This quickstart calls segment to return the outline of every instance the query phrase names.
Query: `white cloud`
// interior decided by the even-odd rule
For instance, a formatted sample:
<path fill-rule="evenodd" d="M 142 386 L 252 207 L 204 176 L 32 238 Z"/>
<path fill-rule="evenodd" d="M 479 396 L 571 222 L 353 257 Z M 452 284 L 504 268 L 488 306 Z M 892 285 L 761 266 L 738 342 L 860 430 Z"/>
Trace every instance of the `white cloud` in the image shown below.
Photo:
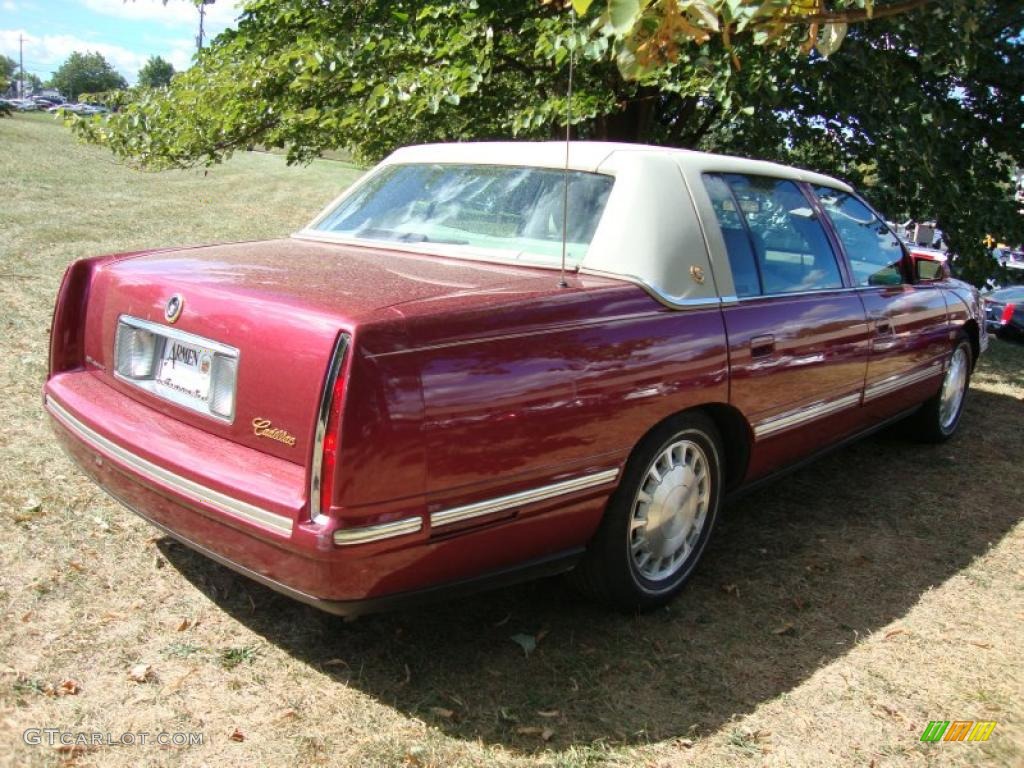
<path fill-rule="evenodd" d="M 46 79 L 73 51 L 86 52 L 99 52 L 123 75 L 132 82 L 136 78 L 137 72 L 149 57 L 120 46 L 90 40 L 86 40 L 73 35 L 33 35 L 23 30 L 0 29 L 0 51 L 12 51 L 17 52 L 19 35 L 24 36 L 26 58 L 33 63 L 31 69 Z M 26 70 L 31 68 L 26 63 Z"/>
<path fill-rule="evenodd" d="M 190 0 L 169 0 L 166 5 L 160 0 L 133 0 L 129 2 L 122 0 L 79 0 L 85 7 L 96 13 L 123 19 L 155 21 L 171 25 L 181 25 L 198 26 L 198 10 Z M 205 7 L 205 27 L 216 34 L 232 24 L 239 14 L 243 0 L 218 0 L 213 4 Z"/>
<path fill-rule="evenodd" d="M 4 0 L 0 6 L 5 11 L 13 13 L 17 11 L 18 7 L 16 3 L 11 0 Z"/>
<path fill-rule="evenodd" d="M 170 49 L 162 56 L 171 63 L 176 71 L 180 72 L 189 68 L 192 64 L 192 58 L 196 51 L 194 39 L 185 39 L 173 42 Z"/>

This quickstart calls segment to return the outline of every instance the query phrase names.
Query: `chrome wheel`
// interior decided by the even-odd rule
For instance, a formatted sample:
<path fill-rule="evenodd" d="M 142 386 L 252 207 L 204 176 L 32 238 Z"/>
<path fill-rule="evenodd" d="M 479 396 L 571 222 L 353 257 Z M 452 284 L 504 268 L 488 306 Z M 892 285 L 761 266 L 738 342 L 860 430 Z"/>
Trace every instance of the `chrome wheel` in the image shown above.
<path fill-rule="evenodd" d="M 958 346 L 954 352 L 945 375 L 940 395 L 939 417 L 941 426 L 944 431 L 951 429 L 958 417 L 965 393 L 969 369 L 968 355 L 964 346 Z"/>
<path fill-rule="evenodd" d="M 707 520 L 712 491 L 708 459 L 700 444 L 683 438 L 667 446 L 649 466 L 633 501 L 629 527 L 628 544 L 632 566 L 638 575 L 651 581 L 662 581 L 678 572 L 694 549 Z"/>

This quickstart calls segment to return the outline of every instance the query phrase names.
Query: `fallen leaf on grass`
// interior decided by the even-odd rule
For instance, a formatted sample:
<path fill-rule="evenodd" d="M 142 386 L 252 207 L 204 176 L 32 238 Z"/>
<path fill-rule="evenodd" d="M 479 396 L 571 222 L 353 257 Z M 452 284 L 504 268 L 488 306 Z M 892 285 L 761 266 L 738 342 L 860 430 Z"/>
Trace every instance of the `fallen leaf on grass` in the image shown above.
<path fill-rule="evenodd" d="M 907 632 L 907 630 L 903 628 L 896 628 L 885 633 L 884 640 L 888 640 L 900 634 L 903 634 Z"/>
<path fill-rule="evenodd" d="M 95 749 L 93 745 L 73 744 L 60 745 L 56 748 L 57 752 L 64 756 L 68 762 Z"/>
<path fill-rule="evenodd" d="M 182 618 L 180 622 L 177 627 L 177 631 L 180 632 L 187 630 L 195 624 L 188 617 Z"/>
<path fill-rule="evenodd" d="M 740 597 L 740 592 L 737 584 L 733 583 L 731 584 L 722 585 L 721 589 L 728 594 L 731 594 L 738 598 Z"/>
<path fill-rule="evenodd" d="M 687 748 L 691 748 L 694 744 L 694 740 L 687 738 L 683 738 L 676 740 L 676 744 L 683 747 Z"/>
<path fill-rule="evenodd" d="M 551 710 L 538 710 L 537 713 L 540 717 L 549 718 L 556 718 L 560 716 L 561 712 L 556 709 Z"/>
<path fill-rule="evenodd" d="M 229 737 L 229 739 L 236 742 L 240 742 L 244 741 L 246 737 L 240 729 L 236 727 L 233 731 Z"/>
<path fill-rule="evenodd" d="M 333 658 L 323 663 L 323 666 L 327 667 L 334 666 L 340 666 L 349 667 L 348 663 L 342 659 L 338 658 Z"/>
<path fill-rule="evenodd" d="M 163 693 L 170 693 L 175 692 L 181 688 L 186 679 L 198 671 L 198 667 L 192 667 L 185 673 L 174 680 L 164 689 Z"/>
<path fill-rule="evenodd" d="M 993 647 L 991 643 L 982 642 L 978 641 L 968 640 L 967 642 L 970 644 L 983 649 L 989 649 Z"/>
<path fill-rule="evenodd" d="M 14 515 L 14 522 L 19 523 L 30 522 L 42 509 L 42 502 L 37 499 L 31 499 L 24 504 L 20 511 Z"/>
<path fill-rule="evenodd" d="M 889 715 L 895 718 L 899 719 L 903 719 L 903 717 L 897 709 L 891 705 L 884 703 L 882 703 L 878 706 Z"/>
<path fill-rule="evenodd" d="M 524 652 L 524 656 L 528 657 L 536 648 L 537 644 L 537 639 L 534 635 L 521 634 L 517 634 L 510 637 L 510 639 L 521 647 Z"/>
<path fill-rule="evenodd" d="M 541 734 L 541 738 L 545 741 L 550 741 L 553 737 L 555 735 L 555 731 L 551 728 L 544 728 Z"/>
<path fill-rule="evenodd" d="M 792 622 L 786 622 L 785 624 L 777 628 L 772 630 L 772 634 L 781 636 L 782 635 L 789 635 L 794 634 L 795 630 L 794 626 Z"/>
<path fill-rule="evenodd" d="M 56 695 L 77 695 L 81 690 L 81 685 L 76 680 L 68 678 L 61 681 L 56 688 Z"/>
<path fill-rule="evenodd" d="M 405 764 L 414 767 L 423 765 L 423 760 L 427 755 L 427 751 L 425 747 L 421 745 L 414 745 L 409 747 L 405 756 Z"/>
<path fill-rule="evenodd" d="M 68 567 L 80 573 L 85 572 L 85 567 L 79 562 L 75 560 L 68 561 Z"/>
<path fill-rule="evenodd" d="M 297 711 L 291 708 L 289 708 L 284 710 L 275 718 L 275 722 L 283 722 L 283 721 L 296 719 L 298 716 Z"/>
<path fill-rule="evenodd" d="M 139 663 L 130 668 L 128 672 L 128 677 L 132 680 L 138 683 L 147 683 L 153 676 L 153 670 L 151 665 L 143 663 Z"/>
<path fill-rule="evenodd" d="M 454 715 L 454 711 L 450 709 L 441 707 L 431 707 L 430 710 L 433 714 L 444 719 L 453 719 Z"/>

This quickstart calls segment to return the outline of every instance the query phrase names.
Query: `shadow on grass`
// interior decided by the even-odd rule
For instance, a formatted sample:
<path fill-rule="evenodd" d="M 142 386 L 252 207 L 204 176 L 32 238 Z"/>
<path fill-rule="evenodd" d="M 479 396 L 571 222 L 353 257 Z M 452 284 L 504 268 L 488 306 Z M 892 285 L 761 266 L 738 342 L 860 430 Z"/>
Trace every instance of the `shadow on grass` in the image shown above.
<path fill-rule="evenodd" d="M 562 579 L 547 580 L 413 612 L 367 617 L 350 624 L 288 600 L 164 539 L 159 545 L 172 564 L 237 620 L 339 684 L 351 686 L 406 714 L 424 719 L 452 736 L 501 744 L 520 753 L 596 742 L 626 744 L 706 733 L 793 687 L 846 652 L 860 638 L 905 615 L 929 588 L 940 585 L 998 542 L 1020 517 L 1018 492 L 1024 471 L 1009 449 L 1024 427 L 1024 404 L 1013 397 L 975 391 L 970 397 L 959 437 L 943 446 L 922 446 L 906 440 L 897 427 L 838 452 L 726 509 L 703 563 L 686 589 L 667 609 L 640 617 L 615 614 L 582 600 Z M 521 632 L 540 638 L 529 658 L 510 637 Z M 539 734 L 548 727 L 555 732 L 547 744 Z M 317 687 L 316 697 L 330 697 L 331 688 Z"/>

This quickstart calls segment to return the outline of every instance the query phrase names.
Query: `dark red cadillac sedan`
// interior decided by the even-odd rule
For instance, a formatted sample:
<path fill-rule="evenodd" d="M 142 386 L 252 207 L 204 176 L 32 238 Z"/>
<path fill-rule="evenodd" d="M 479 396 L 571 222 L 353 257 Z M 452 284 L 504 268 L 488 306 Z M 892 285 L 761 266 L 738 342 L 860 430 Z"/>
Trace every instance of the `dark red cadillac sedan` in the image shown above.
<path fill-rule="evenodd" d="M 634 145 L 574 143 L 567 168 L 563 143 L 472 144 L 411 147 L 392 154 L 291 239 L 117 254 L 71 264 L 56 302 L 45 403 L 62 446 L 104 489 L 156 526 L 207 556 L 282 592 L 333 613 L 351 614 L 572 568 L 587 591 L 619 607 L 646 608 L 662 604 L 681 588 L 702 555 L 725 496 L 843 442 L 909 415 L 927 440 L 945 440 L 957 429 L 973 365 L 988 343 L 979 295 L 932 260 L 914 258 L 874 211 L 847 185 L 826 176 L 764 162 Z"/>

